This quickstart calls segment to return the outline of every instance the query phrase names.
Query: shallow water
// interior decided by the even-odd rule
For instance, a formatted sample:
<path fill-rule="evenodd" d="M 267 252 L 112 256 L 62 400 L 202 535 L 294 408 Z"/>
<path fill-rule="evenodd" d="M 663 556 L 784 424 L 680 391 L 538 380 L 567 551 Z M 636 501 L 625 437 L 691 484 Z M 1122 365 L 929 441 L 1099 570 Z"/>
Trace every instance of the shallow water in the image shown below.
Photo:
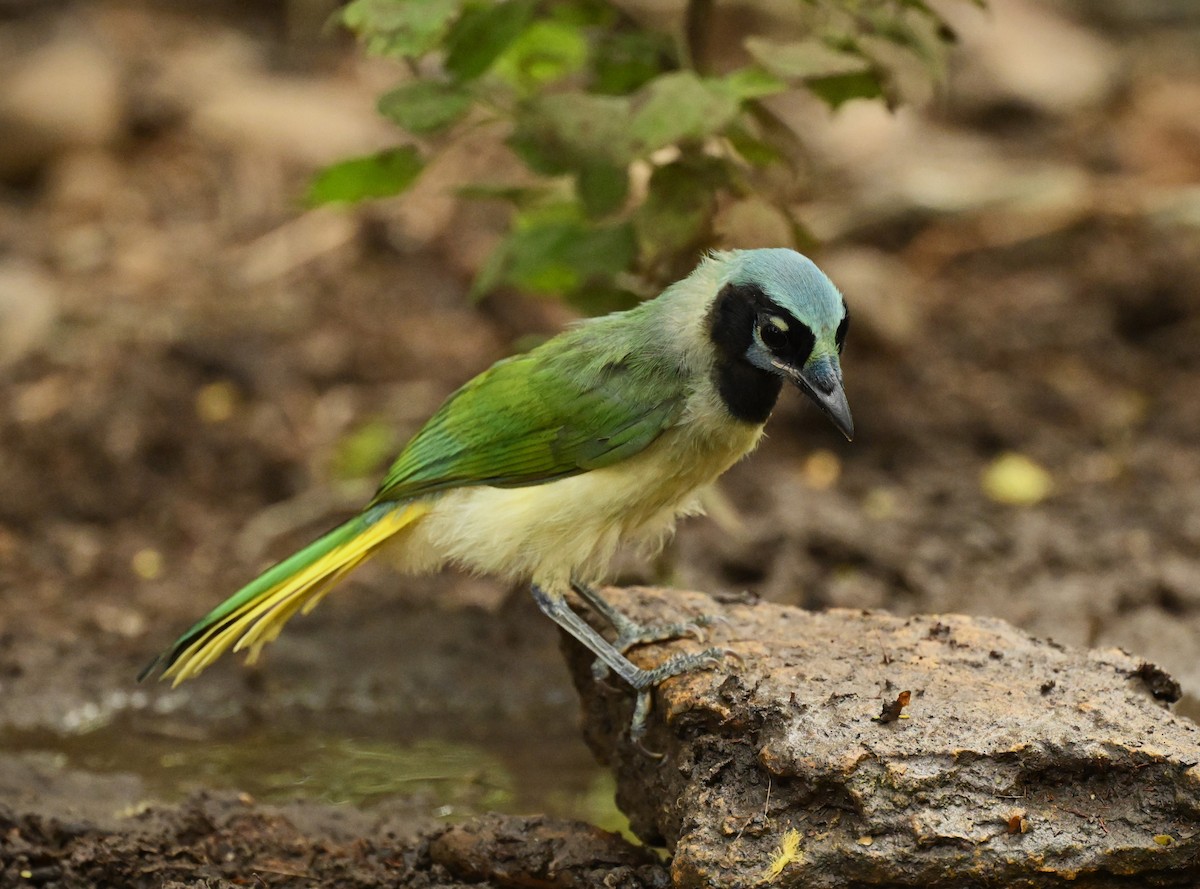
<path fill-rule="evenodd" d="M 413 737 L 410 730 L 388 733 L 380 723 L 367 733 L 262 726 L 219 738 L 183 737 L 166 727 L 150 728 L 122 717 L 84 732 L 8 731 L 0 734 L 0 752 L 51 755 L 59 767 L 99 775 L 131 774 L 139 778 L 149 798 L 173 803 L 202 788 L 239 791 L 265 802 L 281 803 L 301 799 L 367 808 L 402 797 L 410 807 L 439 818 L 458 819 L 484 812 L 541 813 L 584 820 L 612 830 L 624 830 L 627 823 L 613 802 L 614 786 L 611 776 L 597 765 L 576 737 L 546 733 L 545 727 L 517 729 L 510 725 L 481 744 L 433 736 Z"/>

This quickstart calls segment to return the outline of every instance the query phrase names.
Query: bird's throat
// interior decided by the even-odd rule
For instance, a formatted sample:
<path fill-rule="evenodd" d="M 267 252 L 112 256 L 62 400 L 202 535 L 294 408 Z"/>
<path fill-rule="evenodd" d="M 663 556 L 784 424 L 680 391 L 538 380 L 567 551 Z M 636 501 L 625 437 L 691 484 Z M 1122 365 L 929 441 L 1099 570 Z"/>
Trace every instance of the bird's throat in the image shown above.
<path fill-rule="evenodd" d="M 741 421 L 754 424 L 762 424 L 767 420 L 775 405 L 782 387 L 782 381 L 778 376 L 763 371 L 742 360 L 722 358 L 715 367 L 714 371 L 716 388 L 724 404 L 732 416 Z"/>

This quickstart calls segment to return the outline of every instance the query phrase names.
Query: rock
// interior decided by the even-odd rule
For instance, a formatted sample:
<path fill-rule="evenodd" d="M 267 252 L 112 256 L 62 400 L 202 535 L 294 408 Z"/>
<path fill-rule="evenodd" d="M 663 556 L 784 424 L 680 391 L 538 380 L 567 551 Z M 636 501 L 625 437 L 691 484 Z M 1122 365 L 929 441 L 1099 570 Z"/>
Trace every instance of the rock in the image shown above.
<path fill-rule="evenodd" d="M 648 842 L 664 842 L 673 852 L 672 876 L 677 887 L 770 885 L 820 887 L 871 886 L 971 887 L 1130 886 L 1193 886 L 1200 855 L 1200 728 L 1166 709 L 1179 688 L 1165 673 L 1120 651 L 1086 651 L 1032 638 L 1001 621 L 949 615 L 902 618 L 878 612 L 835 610 L 817 614 L 769 603 L 720 605 L 700 594 L 636 589 L 606 591 L 615 605 L 637 620 L 653 623 L 716 615 L 707 643 L 726 647 L 741 660 L 667 681 L 658 689 L 645 746 L 664 755 L 650 756 L 627 740 L 633 696 L 592 680 L 590 656 L 568 642 L 575 680 L 584 702 L 586 737 L 596 756 L 617 771 L 618 799 L 636 832 Z M 647 668 L 701 643 L 689 640 L 634 652 L 634 659 Z"/>

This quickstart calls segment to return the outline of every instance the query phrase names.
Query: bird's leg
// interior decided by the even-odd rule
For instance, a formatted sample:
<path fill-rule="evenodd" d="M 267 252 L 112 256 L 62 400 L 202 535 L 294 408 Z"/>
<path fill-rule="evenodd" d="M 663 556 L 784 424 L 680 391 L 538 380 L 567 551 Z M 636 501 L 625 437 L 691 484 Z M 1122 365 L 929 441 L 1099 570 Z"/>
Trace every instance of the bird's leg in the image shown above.
<path fill-rule="evenodd" d="M 638 667 L 572 610 L 561 592 L 551 592 L 534 583 L 532 587 L 533 596 L 540 610 L 587 648 L 604 664 L 639 693 L 630 730 L 630 738 L 637 743 L 645 732 L 646 718 L 650 710 L 650 691 L 665 679 L 712 664 L 721 664 L 726 653 L 722 648 L 712 648 L 693 654 L 676 655 L 653 669 L 648 670 Z"/>
<path fill-rule="evenodd" d="M 612 645 L 623 655 L 637 645 L 670 640 L 690 636 L 701 642 L 706 641 L 702 629 L 713 619 L 704 614 L 692 621 L 650 625 L 638 623 L 623 614 L 609 603 L 592 587 L 572 581 L 572 589 L 612 626 L 618 634 Z M 606 663 L 601 658 L 593 666 L 593 675 L 598 679 L 602 679 L 606 672 Z"/>
<path fill-rule="evenodd" d="M 594 629 L 571 610 L 563 595 L 552 593 L 535 584 L 531 587 L 533 596 L 541 611 L 552 619 L 596 656 L 599 660 L 638 691 L 652 683 L 645 677 L 649 672 L 635 665 Z"/>

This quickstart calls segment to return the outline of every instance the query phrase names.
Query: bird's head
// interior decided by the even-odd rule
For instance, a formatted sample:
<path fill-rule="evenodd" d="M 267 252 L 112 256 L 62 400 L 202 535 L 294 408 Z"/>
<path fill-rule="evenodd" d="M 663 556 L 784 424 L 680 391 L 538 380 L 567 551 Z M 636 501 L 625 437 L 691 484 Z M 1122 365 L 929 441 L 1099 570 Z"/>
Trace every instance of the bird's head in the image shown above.
<path fill-rule="evenodd" d="M 716 260 L 725 266 L 709 320 L 709 333 L 717 352 L 717 383 L 722 398 L 735 417 L 762 422 L 773 405 L 783 379 L 794 384 L 813 400 L 848 440 L 853 434 L 853 422 L 843 386 L 840 356 L 847 332 L 848 314 L 842 295 L 826 275 L 809 259 L 790 249 L 756 249 L 717 255 Z"/>

